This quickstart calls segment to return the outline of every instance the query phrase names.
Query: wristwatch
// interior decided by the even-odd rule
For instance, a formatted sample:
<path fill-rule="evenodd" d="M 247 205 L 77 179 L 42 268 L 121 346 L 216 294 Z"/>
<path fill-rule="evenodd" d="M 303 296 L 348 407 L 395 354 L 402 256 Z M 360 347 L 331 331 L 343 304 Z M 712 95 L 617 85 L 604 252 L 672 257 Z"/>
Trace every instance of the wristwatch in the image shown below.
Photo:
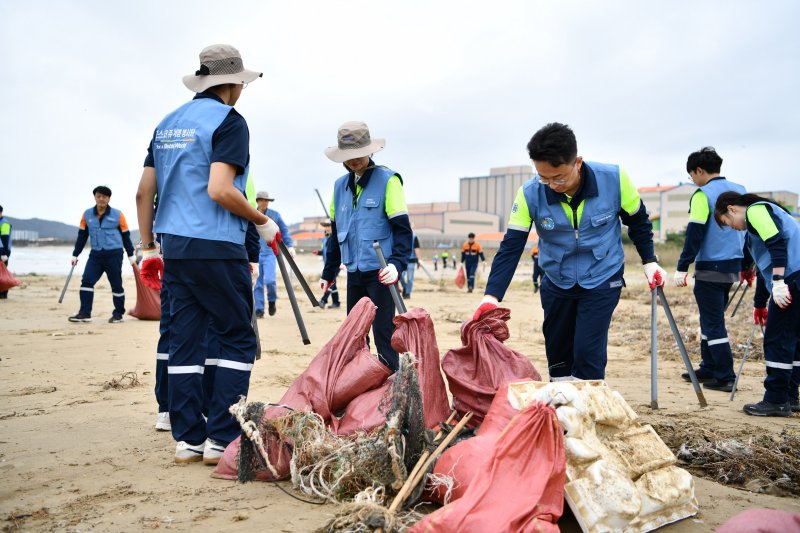
<path fill-rule="evenodd" d="M 785 280 L 784 275 L 777 274 L 773 274 L 772 279 L 774 281 Z"/>
<path fill-rule="evenodd" d="M 152 241 L 146 244 L 143 243 L 142 245 L 142 249 L 145 250 L 150 250 L 156 248 L 157 246 L 155 241 Z"/>

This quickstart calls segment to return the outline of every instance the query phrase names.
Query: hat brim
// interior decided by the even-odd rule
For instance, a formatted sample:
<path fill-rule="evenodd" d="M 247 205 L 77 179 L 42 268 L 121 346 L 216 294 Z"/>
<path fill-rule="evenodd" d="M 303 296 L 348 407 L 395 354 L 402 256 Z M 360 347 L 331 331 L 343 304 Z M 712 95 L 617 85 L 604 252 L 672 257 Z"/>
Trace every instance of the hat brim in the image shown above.
<path fill-rule="evenodd" d="M 263 73 L 252 71 L 246 69 L 241 72 L 233 74 L 219 75 L 188 75 L 183 77 L 183 82 L 186 87 L 193 92 L 198 93 L 202 92 L 211 87 L 230 83 L 235 84 L 241 84 L 250 83 L 262 76 Z"/>
<path fill-rule="evenodd" d="M 276 199 L 269 197 L 257 197 L 256 200 L 260 200 L 261 199 L 269 201 L 273 201 Z"/>
<path fill-rule="evenodd" d="M 368 156 L 381 150 L 385 147 L 385 139 L 373 139 L 370 144 L 362 148 L 343 150 L 336 146 L 326 148 L 324 152 L 327 157 L 331 160 L 338 163 L 343 163 L 349 160 L 358 158 Z"/>

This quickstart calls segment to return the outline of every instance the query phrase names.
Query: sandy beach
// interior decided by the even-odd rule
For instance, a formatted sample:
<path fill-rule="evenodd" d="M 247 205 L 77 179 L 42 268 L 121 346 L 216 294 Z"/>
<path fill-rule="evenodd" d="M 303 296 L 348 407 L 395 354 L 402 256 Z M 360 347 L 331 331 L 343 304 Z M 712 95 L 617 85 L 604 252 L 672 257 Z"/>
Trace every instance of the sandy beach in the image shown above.
<path fill-rule="evenodd" d="M 158 324 L 127 317 L 122 324 L 107 324 L 112 308 L 110 288 L 105 278 L 97 285 L 93 324 L 70 324 L 66 317 L 77 311 L 79 278 L 73 279 L 63 304 L 56 303 L 65 276 L 22 276 L 23 283 L 0 302 L 0 470 L 4 481 L 0 491 L 0 517 L 4 531 L 135 531 L 147 529 L 302 532 L 322 526 L 333 512 L 332 505 L 309 505 L 289 497 L 271 483 L 242 484 L 210 478 L 211 468 L 198 463 L 182 466 L 173 463 L 174 442 L 170 434 L 153 430 L 156 408 L 153 390 Z M 690 385 L 681 380 L 682 365 L 663 314 L 659 313 L 659 411 L 650 410 L 650 294 L 632 270 L 610 332 L 607 380 L 647 422 L 657 428 L 697 428 L 746 440 L 748 436 L 779 435 L 784 428 L 800 426 L 800 414 L 788 419 L 747 417 L 741 410 L 742 404 L 762 399 L 764 367 L 758 334 L 733 403 L 726 393 L 707 391 L 708 408 L 700 408 Z M 312 344 L 303 346 L 286 297 L 281 289 L 277 315 L 259 321 L 263 356 L 253 370 L 249 399 L 275 402 L 336 330 L 346 310 L 314 309 L 306 302 L 301 304 Z M 709 532 L 737 513 L 752 506 L 800 511 L 798 496 L 761 493 L 719 483 L 694 469 L 699 515 L 664 528 L 664 532 Z M 459 327 L 479 303 L 485 272 L 472 295 L 457 289 L 452 282 L 453 269 L 433 273 L 442 280 L 433 283 L 418 271 L 413 295 L 406 305 L 423 307 L 433 316 L 440 352 L 459 346 Z M 543 376 L 547 373 L 541 324 L 543 314 L 529 279 L 530 263 L 522 265 L 504 304 L 512 310 L 508 345 L 527 355 Z M 699 331 L 691 289 L 666 289 L 695 364 L 699 358 Z M 752 326 L 750 296 L 729 326 L 737 365 Z M 301 253 L 299 266 L 313 278 L 318 275 L 319 258 Z M 126 265 L 125 285 L 128 309 L 135 305 L 135 283 Z M 563 520 L 564 530 L 575 530 L 574 522 Z"/>

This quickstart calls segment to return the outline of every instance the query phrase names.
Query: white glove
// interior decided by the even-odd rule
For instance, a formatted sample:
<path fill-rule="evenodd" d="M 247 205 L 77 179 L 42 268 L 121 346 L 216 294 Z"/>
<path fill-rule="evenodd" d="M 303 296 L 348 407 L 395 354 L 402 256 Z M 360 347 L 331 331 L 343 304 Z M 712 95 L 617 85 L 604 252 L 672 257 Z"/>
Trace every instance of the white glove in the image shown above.
<path fill-rule="evenodd" d="M 644 265 L 643 269 L 648 283 L 651 289 L 653 289 L 657 286 L 663 286 L 667 278 L 667 272 L 655 262 L 651 262 Z"/>
<path fill-rule="evenodd" d="M 289 255 L 293 258 L 297 257 L 296 256 L 296 252 L 294 247 L 292 246 L 290 247 L 288 247 Z"/>
<path fill-rule="evenodd" d="M 131 255 L 127 257 L 131 265 L 136 265 L 136 259 L 135 255 Z"/>
<path fill-rule="evenodd" d="M 333 282 L 321 278 L 320 281 L 320 287 L 326 294 L 331 286 L 332 286 Z"/>
<path fill-rule="evenodd" d="M 674 275 L 673 280 L 675 286 L 679 287 L 683 287 L 687 286 L 687 282 L 688 274 L 687 272 L 676 271 Z"/>
<path fill-rule="evenodd" d="M 77 265 L 78 261 L 78 257 L 74 256 L 72 256 L 71 259 L 71 265 L 73 266 Z"/>
<path fill-rule="evenodd" d="M 395 265 L 390 263 L 387 267 L 383 268 L 379 271 L 379 280 L 382 284 L 386 285 L 390 285 L 394 284 L 398 281 L 399 277 L 397 269 Z"/>
<path fill-rule="evenodd" d="M 255 225 L 260 237 L 268 244 L 272 244 L 275 237 L 279 232 L 279 227 L 272 219 L 268 219 L 266 223 L 262 225 Z"/>
<path fill-rule="evenodd" d="M 772 296 L 774 302 L 782 309 L 787 309 L 792 302 L 792 297 L 788 286 L 784 280 L 776 280 L 778 281 L 773 281 Z"/>
<path fill-rule="evenodd" d="M 486 295 L 482 298 L 480 306 L 474 312 L 472 320 L 476 321 L 485 313 L 493 309 L 497 308 L 499 302 L 497 298 L 491 295 Z"/>
<path fill-rule="evenodd" d="M 0 256 L 0 261 L 7 262 L 8 260 L 8 255 L 4 255 Z"/>
<path fill-rule="evenodd" d="M 251 282 L 254 287 L 259 277 L 259 263 L 255 262 L 251 262 L 250 264 L 251 278 Z"/>

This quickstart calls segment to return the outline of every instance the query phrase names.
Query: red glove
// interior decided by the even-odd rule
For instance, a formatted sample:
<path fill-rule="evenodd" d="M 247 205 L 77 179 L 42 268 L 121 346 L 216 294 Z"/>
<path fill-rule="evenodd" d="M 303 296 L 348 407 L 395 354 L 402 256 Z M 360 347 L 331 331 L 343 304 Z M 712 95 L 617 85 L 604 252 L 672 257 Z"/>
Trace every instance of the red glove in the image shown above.
<path fill-rule="evenodd" d="M 272 248 L 272 249 L 276 256 L 277 257 L 279 253 L 278 243 L 282 242 L 282 238 L 280 232 L 279 232 L 275 234 L 275 236 L 272 241 L 267 244 Z"/>
<path fill-rule="evenodd" d="M 333 283 L 332 281 L 328 281 L 324 279 L 320 278 L 320 288 L 326 293 L 328 292 Z"/>
<path fill-rule="evenodd" d="M 751 289 L 756 278 L 756 273 L 755 268 L 751 268 L 747 270 L 740 271 L 740 283 L 747 283 Z"/>
<path fill-rule="evenodd" d="M 766 326 L 767 319 L 768 315 L 768 310 L 767 306 L 762 308 L 754 308 L 753 312 L 754 324 L 759 324 L 763 327 Z"/>
<path fill-rule="evenodd" d="M 140 277 L 143 283 L 149 288 L 160 291 L 161 289 L 164 270 L 164 263 L 157 249 L 143 251 L 143 258 L 140 267 Z"/>
<path fill-rule="evenodd" d="M 474 313 L 472 318 L 473 322 L 479 320 L 482 315 L 487 312 L 493 309 L 497 308 L 498 300 L 493 296 L 489 295 L 485 295 L 482 300 L 481 303 Z"/>

